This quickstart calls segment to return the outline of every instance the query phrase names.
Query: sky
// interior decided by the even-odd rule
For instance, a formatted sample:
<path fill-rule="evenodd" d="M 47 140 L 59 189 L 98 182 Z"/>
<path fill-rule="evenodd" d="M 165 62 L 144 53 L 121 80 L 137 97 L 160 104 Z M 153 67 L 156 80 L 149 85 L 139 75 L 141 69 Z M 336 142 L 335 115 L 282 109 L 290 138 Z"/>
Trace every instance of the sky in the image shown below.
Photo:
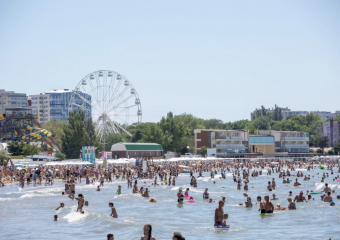
<path fill-rule="evenodd" d="M 281 107 L 288 107 L 293 110 L 320 111 L 335 111 L 340 109 L 340 1 L 294 0 L 277 1 L 179 0 L 166 1 L 162 0 L 132 0 L 128 1 L 80 0 L 36 1 L 0 0 L 0 88 L 30 95 L 48 91 L 54 89 L 74 89 L 81 79 L 95 70 L 111 70 L 122 74 L 135 86 L 141 101 L 143 112 L 143 122 L 157 122 L 170 111 L 177 114 L 187 113 L 205 119 L 217 118 L 226 122 L 250 118 L 250 112 L 262 105 L 268 108 L 276 104 Z"/>

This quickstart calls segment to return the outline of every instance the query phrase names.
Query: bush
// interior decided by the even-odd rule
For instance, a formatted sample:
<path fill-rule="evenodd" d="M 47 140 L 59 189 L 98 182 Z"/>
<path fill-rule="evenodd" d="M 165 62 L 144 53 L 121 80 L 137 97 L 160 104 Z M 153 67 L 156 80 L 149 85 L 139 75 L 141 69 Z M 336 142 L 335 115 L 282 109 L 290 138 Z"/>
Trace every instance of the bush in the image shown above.
<path fill-rule="evenodd" d="M 0 150 L 0 166 L 3 166 L 8 158 L 9 158 L 9 155 L 8 155 L 7 151 L 4 150 Z"/>
<path fill-rule="evenodd" d="M 59 152 L 58 153 L 57 152 L 55 156 L 60 159 L 63 160 L 65 160 L 65 156 L 66 158 L 65 154 L 63 154 Z"/>
<path fill-rule="evenodd" d="M 328 155 L 335 155 L 335 154 L 334 150 L 329 150 L 328 153 Z"/>
<path fill-rule="evenodd" d="M 323 151 L 321 149 L 317 149 L 316 152 L 316 153 L 320 153 L 323 154 Z"/>

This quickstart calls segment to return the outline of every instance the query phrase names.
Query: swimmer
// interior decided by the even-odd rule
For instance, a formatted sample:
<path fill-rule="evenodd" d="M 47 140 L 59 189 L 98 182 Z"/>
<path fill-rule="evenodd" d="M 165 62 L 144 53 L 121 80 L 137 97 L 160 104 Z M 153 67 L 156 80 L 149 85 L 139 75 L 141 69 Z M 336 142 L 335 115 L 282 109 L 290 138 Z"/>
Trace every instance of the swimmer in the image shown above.
<path fill-rule="evenodd" d="M 279 198 L 278 199 L 274 193 L 273 196 L 271 200 L 278 200 Z"/>
<path fill-rule="evenodd" d="M 114 218 L 118 218 L 118 215 L 115 208 L 113 203 L 111 201 L 109 204 L 110 209 L 111 207 L 111 212 L 110 216 Z"/>
<path fill-rule="evenodd" d="M 228 225 L 227 226 L 226 221 L 228 218 L 228 214 L 224 214 L 223 216 L 222 225 L 224 227 L 230 227 L 230 225 Z"/>
<path fill-rule="evenodd" d="M 209 197 L 208 188 L 205 188 L 205 190 L 203 194 L 203 199 L 209 199 Z"/>
<path fill-rule="evenodd" d="M 209 203 L 211 203 L 216 202 L 212 200 L 212 198 L 209 198 Z"/>
<path fill-rule="evenodd" d="M 84 213 L 83 209 L 80 213 L 80 214 L 84 214 Z"/>
<path fill-rule="evenodd" d="M 149 197 L 149 191 L 147 187 L 145 191 L 142 195 L 144 197 Z"/>
<path fill-rule="evenodd" d="M 295 199 L 294 197 L 294 202 L 304 202 L 302 201 L 308 202 L 308 200 L 306 200 L 306 199 L 303 195 L 303 190 L 302 192 L 301 190 L 299 195 L 296 195 Z"/>
<path fill-rule="evenodd" d="M 183 204 L 184 197 L 182 192 L 182 188 L 179 188 L 179 190 L 177 194 L 178 200 L 178 204 Z"/>
<path fill-rule="evenodd" d="M 269 198 L 270 197 L 266 195 L 265 198 L 265 207 L 266 213 L 274 213 L 274 206 L 271 202 Z"/>
<path fill-rule="evenodd" d="M 247 196 L 247 201 L 245 203 L 245 207 L 250 208 L 253 206 L 252 201 L 250 196 Z"/>
<path fill-rule="evenodd" d="M 119 184 L 117 191 L 117 193 L 115 194 L 120 195 L 121 193 L 121 186 Z"/>
<path fill-rule="evenodd" d="M 184 196 L 189 196 L 189 190 L 191 189 L 187 188 L 186 189 L 186 190 L 184 194 Z"/>
<path fill-rule="evenodd" d="M 112 233 L 108 233 L 110 234 L 107 234 L 107 240 L 114 240 L 114 235 Z"/>
<path fill-rule="evenodd" d="M 296 206 L 295 202 L 293 202 L 291 198 L 289 198 L 287 199 L 289 203 L 288 208 L 290 210 L 296 210 Z"/>
<path fill-rule="evenodd" d="M 261 214 L 265 214 L 266 212 L 265 207 L 265 203 L 261 198 L 261 196 L 258 196 L 257 198 L 257 202 L 259 202 L 260 206 L 258 210 L 259 211 L 261 211 Z"/>
<path fill-rule="evenodd" d="M 141 240 L 155 240 L 157 239 L 153 236 L 152 235 L 152 226 L 150 224 L 146 224 L 143 228 L 144 235 L 141 238 Z"/>
<path fill-rule="evenodd" d="M 58 215 L 54 215 L 54 221 L 60 221 L 58 217 Z"/>
<path fill-rule="evenodd" d="M 97 186 L 97 187 L 96 191 L 100 191 L 100 186 Z"/>
<path fill-rule="evenodd" d="M 275 210 L 286 210 L 286 207 L 281 207 L 280 204 L 277 204 L 277 208 L 276 206 Z"/>
<path fill-rule="evenodd" d="M 214 226 L 218 227 L 222 226 L 222 223 L 224 214 L 223 205 L 224 207 L 224 203 L 221 199 L 219 202 L 219 206 L 215 209 Z"/>
<path fill-rule="evenodd" d="M 59 209 L 64 207 L 64 203 L 60 203 L 60 204 L 61 205 L 54 210 L 59 210 Z"/>
<path fill-rule="evenodd" d="M 326 202 L 332 202 L 333 200 L 332 199 L 331 192 L 328 192 L 326 196 L 324 197 L 323 201 Z"/>

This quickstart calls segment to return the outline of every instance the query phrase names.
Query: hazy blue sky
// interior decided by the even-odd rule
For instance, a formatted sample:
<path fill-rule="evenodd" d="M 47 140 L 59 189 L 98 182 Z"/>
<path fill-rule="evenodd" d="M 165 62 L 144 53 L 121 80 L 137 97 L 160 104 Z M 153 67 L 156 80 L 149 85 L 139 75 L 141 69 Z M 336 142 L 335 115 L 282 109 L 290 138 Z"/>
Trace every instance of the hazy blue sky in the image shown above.
<path fill-rule="evenodd" d="M 322 110 L 331 111 L 340 110 L 340 1 L 242 1 L 212 0 L 148 1 L 144 0 L 128 1 L 99 0 L 33 1 L 0 0 L 0 88 L 30 94 L 35 94 L 54 89 L 74 88 L 81 79 L 89 73 L 101 69 L 113 70 L 126 76 L 136 88 L 141 99 L 143 110 L 143 121 L 157 121 L 169 111 L 179 114 L 186 112 L 202 118 L 217 118 L 227 121 L 250 118 L 250 111 L 262 105 L 270 108 L 276 104 L 296 110 Z"/>

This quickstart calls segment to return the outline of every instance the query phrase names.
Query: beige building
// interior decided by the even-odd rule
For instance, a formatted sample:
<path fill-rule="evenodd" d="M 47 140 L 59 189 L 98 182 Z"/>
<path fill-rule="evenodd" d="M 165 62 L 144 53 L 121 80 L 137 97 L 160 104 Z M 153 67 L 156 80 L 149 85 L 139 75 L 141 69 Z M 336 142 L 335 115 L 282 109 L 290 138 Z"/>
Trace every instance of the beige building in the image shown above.
<path fill-rule="evenodd" d="M 280 131 L 267 130 L 263 131 L 258 131 L 258 135 L 265 136 L 272 136 L 274 137 L 275 145 L 275 152 L 297 153 L 309 153 L 309 134 L 305 132 L 293 131 Z"/>

